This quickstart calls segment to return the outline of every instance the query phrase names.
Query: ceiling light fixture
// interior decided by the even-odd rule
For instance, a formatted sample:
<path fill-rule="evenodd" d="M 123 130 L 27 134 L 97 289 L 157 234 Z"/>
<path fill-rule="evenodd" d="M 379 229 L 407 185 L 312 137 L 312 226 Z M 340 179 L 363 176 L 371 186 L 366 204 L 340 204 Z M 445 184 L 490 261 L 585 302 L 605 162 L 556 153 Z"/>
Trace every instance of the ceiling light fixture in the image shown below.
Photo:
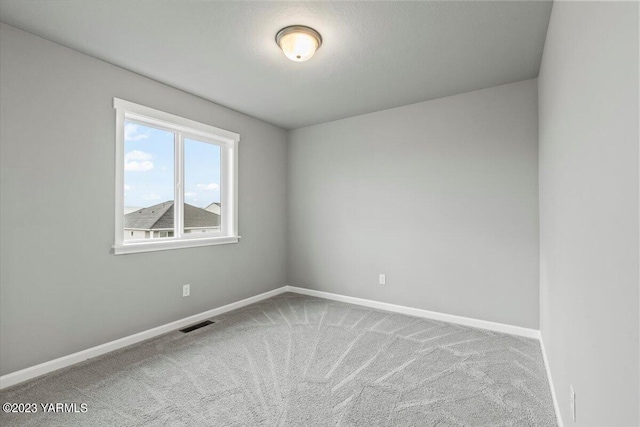
<path fill-rule="evenodd" d="M 322 37 L 317 31 L 309 27 L 297 25 L 285 27 L 279 31 L 276 36 L 276 42 L 283 51 L 286 56 L 293 61 L 298 62 L 304 62 L 311 58 L 322 43 Z"/>

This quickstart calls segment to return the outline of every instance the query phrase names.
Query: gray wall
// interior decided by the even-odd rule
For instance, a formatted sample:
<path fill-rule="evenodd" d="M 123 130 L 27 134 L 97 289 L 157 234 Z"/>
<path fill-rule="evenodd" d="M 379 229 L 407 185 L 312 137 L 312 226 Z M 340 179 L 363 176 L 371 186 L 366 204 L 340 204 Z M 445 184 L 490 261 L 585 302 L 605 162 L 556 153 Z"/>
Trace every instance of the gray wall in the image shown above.
<path fill-rule="evenodd" d="M 1 171 L 0 230 L 1 235 L 0 280 L 0 373 L 5 374 L 282 286 L 285 280 L 285 186 L 286 134 L 283 130 L 2 24 L 0 39 L 0 142 Z M 115 114 L 111 104 L 114 96 L 240 133 L 239 205 L 241 242 L 237 244 L 120 256 L 109 255 L 114 236 L 114 170 Z M 192 297 L 181 298 L 181 286 L 190 282 Z"/>
<path fill-rule="evenodd" d="M 574 385 L 577 405 L 577 426 L 627 427 L 640 425 L 638 410 L 639 283 L 638 210 L 639 181 L 638 122 L 638 3 L 555 2 L 553 9 L 539 80 L 541 258 L 541 327 L 564 424 L 573 425 L 570 414 L 569 386 Z"/>
<path fill-rule="evenodd" d="M 288 178 L 289 228 L 288 284 L 325 291 L 538 329 L 539 294 L 537 96 L 535 79 L 455 96 L 411 105 L 291 131 L 289 138 Z M 378 273 L 387 273 L 387 285 L 378 285 Z"/>

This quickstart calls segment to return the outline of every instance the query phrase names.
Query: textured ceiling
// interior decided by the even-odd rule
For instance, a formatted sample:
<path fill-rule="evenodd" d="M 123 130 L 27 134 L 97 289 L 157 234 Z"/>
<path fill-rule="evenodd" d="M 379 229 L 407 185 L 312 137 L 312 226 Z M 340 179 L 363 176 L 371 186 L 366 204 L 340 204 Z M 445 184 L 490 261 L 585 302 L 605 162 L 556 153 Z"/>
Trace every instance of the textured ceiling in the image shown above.
<path fill-rule="evenodd" d="M 246 2 L 106 0 L 97 1 L 39 0 L 24 1 L 0 0 L 0 20 L 6 23 L 212 101 L 285 128 L 290 129 L 531 78 L 537 77 L 552 4 L 538 1 L 412 2 Z M 304 63 L 295 63 L 287 59 L 274 42 L 276 31 L 291 24 L 309 25 L 322 33 L 323 45 L 312 59 Z"/>

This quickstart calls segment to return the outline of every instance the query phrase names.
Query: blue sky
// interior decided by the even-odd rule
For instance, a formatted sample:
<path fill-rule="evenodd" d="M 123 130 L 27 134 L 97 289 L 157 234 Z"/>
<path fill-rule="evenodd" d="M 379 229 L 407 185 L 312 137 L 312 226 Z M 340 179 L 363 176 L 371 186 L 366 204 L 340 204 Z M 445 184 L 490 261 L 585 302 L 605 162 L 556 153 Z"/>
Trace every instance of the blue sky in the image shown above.
<path fill-rule="evenodd" d="M 144 207 L 174 199 L 174 140 L 173 133 L 125 121 L 125 207 Z M 211 203 L 220 201 L 220 147 L 218 146 L 185 138 L 185 203 L 204 208 Z"/>

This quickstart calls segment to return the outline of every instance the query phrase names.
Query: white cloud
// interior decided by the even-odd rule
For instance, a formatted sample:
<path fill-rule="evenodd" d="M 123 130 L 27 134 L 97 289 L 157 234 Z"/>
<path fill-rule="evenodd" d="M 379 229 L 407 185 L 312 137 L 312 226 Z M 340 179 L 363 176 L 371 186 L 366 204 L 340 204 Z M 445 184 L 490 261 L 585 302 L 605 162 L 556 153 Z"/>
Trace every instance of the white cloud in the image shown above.
<path fill-rule="evenodd" d="M 185 197 L 190 198 L 196 200 L 197 200 L 197 193 L 195 192 L 186 192 L 185 195 Z"/>
<path fill-rule="evenodd" d="M 153 169 L 153 162 L 147 161 L 142 161 L 140 162 L 136 161 L 132 161 L 125 164 L 125 171 L 142 172 L 147 171 Z"/>
<path fill-rule="evenodd" d="M 150 160 L 153 156 L 149 153 L 138 150 L 132 150 L 134 151 L 127 152 L 125 155 L 125 162 L 127 162 L 133 160 Z"/>
<path fill-rule="evenodd" d="M 154 193 L 150 193 L 152 194 L 146 194 L 141 197 L 145 200 L 159 200 L 160 198 L 160 196 Z"/>
<path fill-rule="evenodd" d="M 131 123 L 125 124 L 125 141 L 136 141 L 150 138 L 148 133 L 139 133 L 138 125 Z"/>
<path fill-rule="evenodd" d="M 127 191 L 132 189 L 133 187 L 129 185 L 124 184 L 126 185 L 124 185 L 124 190 Z"/>
<path fill-rule="evenodd" d="M 199 190 L 210 191 L 217 190 L 219 189 L 219 185 L 216 183 L 211 183 L 209 184 L 198 184 L 197 187 Z"/>
<path fill-rule="evenodd" d="M 154 165 L 152 161 L 151 162 L 152 154 L 137 150 L 133 150 L 125 154 L 125 171 L 144 172 L 153 169 Z"/>

